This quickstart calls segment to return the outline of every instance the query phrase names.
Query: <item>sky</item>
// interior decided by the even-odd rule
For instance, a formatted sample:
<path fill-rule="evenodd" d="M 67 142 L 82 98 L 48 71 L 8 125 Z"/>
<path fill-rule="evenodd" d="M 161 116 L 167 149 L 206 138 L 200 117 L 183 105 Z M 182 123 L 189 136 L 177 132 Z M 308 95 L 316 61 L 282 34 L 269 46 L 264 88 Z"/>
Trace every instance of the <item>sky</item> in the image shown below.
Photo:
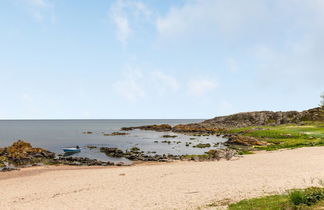
<path fill-rule="evenodd" d="M 324 90 L 324 0 L 142 0 L 0 0 L 0 119 L 154 119 L 173 118 L 202 119 L 239 112 L 269 110 L 275 111 L 304 110 L 318 106 L 320 102 L 320 95 Z"/>

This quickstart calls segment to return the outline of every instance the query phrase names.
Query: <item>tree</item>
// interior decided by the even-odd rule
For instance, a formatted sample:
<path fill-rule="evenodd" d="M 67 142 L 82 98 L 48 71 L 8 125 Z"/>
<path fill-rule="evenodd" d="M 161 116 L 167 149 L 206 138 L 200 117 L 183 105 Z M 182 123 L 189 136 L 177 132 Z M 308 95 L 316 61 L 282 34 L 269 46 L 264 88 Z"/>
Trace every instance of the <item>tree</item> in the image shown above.
<path fill-rule="evenodd" d="M 321 100 L 322 98 L 320 106 L 323 108 L 324 108 L 324 91 L 321 96 Z"/>

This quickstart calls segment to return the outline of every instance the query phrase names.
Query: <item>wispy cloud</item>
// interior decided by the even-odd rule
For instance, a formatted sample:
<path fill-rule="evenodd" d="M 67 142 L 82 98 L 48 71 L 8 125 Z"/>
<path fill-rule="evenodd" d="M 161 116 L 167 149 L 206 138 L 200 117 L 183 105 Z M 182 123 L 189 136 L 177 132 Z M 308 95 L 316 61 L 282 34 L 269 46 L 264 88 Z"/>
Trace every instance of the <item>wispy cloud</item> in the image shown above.
<path fill-rule="evenodd" d="M 129 65 L 123 72 L 121 78 L 113 85 L 116 92 L 126 100 L 131 102 L 135 102 L 146 97 L 153 97 L 157 95 L 169 95 L 170 93 L 174 93 L 178 91 L 181 86 L 179 81 L 176 78 L 161 71 L 154 71 L 146 70 L 137 66 L 133 66 Z"/>
<path fill-rule="evenodd" d="M 215 90 L 216 89 L 218 85 L 216 82 L 216 81 L 209 79 L 197 79 L 189 81 L 188 86 L 188 93 L 193 96 L 197 96 L 198 97 L 203 96 L 210 92 Z"/>
<path fill-rule="evenodd" d="M 55 9 L 54 3 L 49 0 L 20 0 L 27 8 L 29 12 L 37 21 L 42 22 L 46 20 L 48 20 L 53 23 L 57 20 L 56 19 L 54 12 L 54 7 Z"/>
<path fill-rule="evenodd" d="M 160 71 L 155 71 L 151 73 L 151 75 L 153 80 L 156 81 L 156 85 L 158 85 L 161 90 L 161 88 L 169 90 L 176 91 L 179 89 L 180 85 L 177 79 L 176 78 L 166 74 Z"/>
<path fill-rule="evenodd" d="M 129 39 L 134 32 L 134 26 L 135 28 L 134 21 L 135 21 L 142 18 L 146 19 L 147 18 L 151 15 L 151 11 L 149 9 L 143 2 L 139 1 L 120 0 L 116 0 L 112 5 L 109 11 L 109 14 L 111 19 L 115 25 L 116 27 L 116 36 L 117 40 L 121 42 L 124 46 L 126 45 Z"/>
<path fill-rule="evenodd" d="M 223 0 L 195 0 L 191 1 L 186 1 L 184 5 L 179 7 L 172 7 L 168 13 L 158 18 L 156 22 L 156 27 L 161 36 L 168 37 L 178 37 L 189 34 L 191 35 L 198 34 L 204 34 L 205 32 L 222 33 L 232 33 L 242 29 L 255 20 L 253 19 L 256 17 L 263 19 L 263 15 L 265 8 L 262 1 L 256 0 L 243 1 Z"/>
<path fill-rule="evenodd" d="M 129 68 L 123 73 L 123 78 L 118 81 L 114 84 L 114 88 L 117 92 L 119 94 L 127 100 L 131 102 L 135 102 L 140 99 L 144 97 L 145 93 L 145 91 L 143 87 L 141 82 L 142 78 L 142 74 L 141 70 L 137 69 Z"/>

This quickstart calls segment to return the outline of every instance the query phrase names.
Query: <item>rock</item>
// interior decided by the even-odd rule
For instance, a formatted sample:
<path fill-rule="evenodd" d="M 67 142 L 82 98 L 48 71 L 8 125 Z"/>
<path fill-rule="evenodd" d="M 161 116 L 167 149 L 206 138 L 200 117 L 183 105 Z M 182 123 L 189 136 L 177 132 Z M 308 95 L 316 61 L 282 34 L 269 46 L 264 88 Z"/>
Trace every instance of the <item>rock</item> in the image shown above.
<path fill-rule="evenodd" d="M 212 146 L 208 143 L 204 144 L 203 143 L 199 143 L 199 144 L 192 146 L 195 148 L 205 148 L 210 147 Z"/>
<path fill-rule="evenodd" d="M 209 159 L 216 160 L 218 161 L 219 160 L 223 158 L 227 160 L 231 160 L 234 157 L 238 155 L 239 154 L 235 151 L 237 150 L 229 149 L 221 149 L 217 150 L 210 150 L 207 152 L 205 153 L 207 154 Z"/>
<path fill-rule="evenodd" d="M 218 128 L 208 127 L 201 124 L 195 123 L 193 124 L 180 124 L 173 127 L 172 130 L 173 132 L 186 133 L 192 133 L 196 135 L 197 136 L 214 134 L 225 130 L 224 128 Z"/>
<path fill-rule="evenodd" d="M 164 132 L 170 131 L 172 130 L 172 126 L 167 124 L 162 124 L 158 125 L 148 125 L 144 126 L 130 127 L 124 127 L 120 129 L 123 131 L 127 131 L 136 129 L 145 130 L 150 130 Z"/>
<path fill-rule="evenodd" d="M 6 167 L 3 167 L 0 171 L 2 172 L 6 172 L 16 170 L 20 170 L 16 167 L 12 166 L 8 167 L 10 166 Z"/>
<path fill-rule="evenodd" d="M 228 144 L 233 144 L 247 146 L 255 146 L 253 145 L 261 146 L 265 146 L 269 144 L 267 142 L 261 141 L 253 137 L 245 136 L 237 135 L 239 136 L 233 136 L 229 137 L 229 140 L 225 143 Z"/>
<path fill-rule="evenodd" d="M 107 136 L 116 136 L 125 135 L 129 135 L 129 133 L 121 132 L 114 132 L 110 134 L 105 134 L 105 133 L 102 135 Z"/>
<path fill-rule="evenodd" d="M 81 133 L 85 134 L 93 134 L 93 132 L 91 131 L 85 131 Z"/>
<path fill-rule="evenodd" d="M 38 163 L 48 159 L 52 159 L 55 157 L 55 153 L 45 150 L 41 148 L 33 148 L 30 143 L 22 141 L 23 140 L 17 140 L 19 141 L 13 143 L 11 146 L 1 149 L 0 152 L 0 163 L 2 162 L 1 160 L 5 159 L 8 162 L 16 166 L 21 166 L 25 165 Z"/>
<path fill-rule="evenodd" d="M 305 121 L 324 121 L 324 111 L 319 107 L 300 112 L 295 111 L 281 112 L 264 111 L 252 112 L 247 112 L 235 114 L 227 116 L 216 117 L 198 124 L 200 127 L 223 128 L 246 127 L 253 126 L 278 125 L 292 123 L 299 124 Z"/>
<path fill-rule="evenodd" d="M 107 166 L 114 165 L 114 163 L 112 162 L 106 161 L 108 162 L 101 161 L 95 160 L 97 159 L 92 159 L 84 157 L 73 157 L 69 156 L 71 157 L 61 157 L 55 160 L 55 164 L 71 165 L 76 166 Z"/>
<path fill-rule="evenodd" d="M 161 141 L 161 143 L 164 143 L 171 144 L 171 141 L 163 140 L 165 141 Z"/>
<path fill-rule="evenodd" d="M 100 152 L 102 152 L 106 154 L 107 156 L 114 157 L 122 157 L 124 156 L 124 152 L 121 150 L 117 148 L 111 148 L 105 147 L 101 147 L 100 150 Z"/>
<path fill-rule="evenodd" d="M 114 165 L 118 166 L 124 166 L 124 162 L 119 162 Z"/>
<path fill-rule="evenodd" d="M 174 135 L 164 135 L 160 137 L 164 138 L 176 138 L 178 136 Z"/>

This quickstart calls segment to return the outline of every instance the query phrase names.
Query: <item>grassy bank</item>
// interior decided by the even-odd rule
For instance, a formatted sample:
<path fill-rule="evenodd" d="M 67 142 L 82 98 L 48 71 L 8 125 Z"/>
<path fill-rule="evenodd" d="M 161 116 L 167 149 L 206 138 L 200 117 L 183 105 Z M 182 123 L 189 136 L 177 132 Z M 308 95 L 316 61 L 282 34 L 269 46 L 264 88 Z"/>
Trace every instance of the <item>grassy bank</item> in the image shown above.
<path fill-rule="evenodd" d="M 228 130 L 227 133 L 238 133 L 244 136 L 254 137 L 269 144 L 265 146 L 253 146 L 253 148 L 263 150 L 274 150 L 286 148 L 295 148 L 309 146 L 324 146 L 324 122 L 306 122 L 305 124 L 301 125 L 290 124 L 286 125 L 274 126 L 268 126 L 248 127 Z"/>
<path fill-rule="evenodd" d="M 228 208 L 230 210 L 291 210 L 296 209 L 303 210 L 324 209 L 324 188 L 315 187 L 311 187 L 306 189 L 300 190 L 293 190 L 285 194 L 279 195 L 275 195 L 267 196 L 256 198 L 243 200 L 237 203 L 230 204 Z"/>

